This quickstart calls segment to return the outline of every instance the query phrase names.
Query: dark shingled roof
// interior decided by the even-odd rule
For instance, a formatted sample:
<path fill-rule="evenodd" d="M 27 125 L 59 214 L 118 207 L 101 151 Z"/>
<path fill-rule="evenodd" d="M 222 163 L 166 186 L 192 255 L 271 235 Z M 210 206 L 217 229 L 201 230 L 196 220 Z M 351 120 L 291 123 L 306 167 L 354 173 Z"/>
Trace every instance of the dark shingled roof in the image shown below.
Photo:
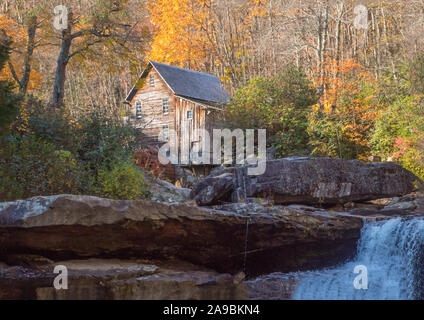
<path fill-rule="evenodd" d="M 229 96 L 222 86 L 220 81 L 217 77 L 213 75 L 189 70 L 151 61 L 149 61 L 149 65 L 140 78 L 145 78 L 152 67 L 154 67 L 173 92 L 177 95 L 198 100 L 209 105 L 223 104 L 227 103 Z M 129 94 L 126 100 L 131 101 L 138 90 L 134 87 Z"/>

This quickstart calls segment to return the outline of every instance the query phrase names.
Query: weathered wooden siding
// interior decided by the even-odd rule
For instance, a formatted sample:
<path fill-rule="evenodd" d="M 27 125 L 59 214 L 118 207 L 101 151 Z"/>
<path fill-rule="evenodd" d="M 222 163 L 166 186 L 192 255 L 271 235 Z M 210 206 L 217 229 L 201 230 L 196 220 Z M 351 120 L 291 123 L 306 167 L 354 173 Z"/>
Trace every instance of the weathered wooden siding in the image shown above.
<path fill-rule="evenodd" d="M 181 134 L 189 137 L 190 143 L 197 142 L 199 141 L 199 137 L 196 133 L 196 130 L 205 128 L 205 124 L 206 110 L 198 104 L 184 99 L 183 98 L 175 97 L 175 110 L 176 128 L 177 132 L 181 132 Z M 187 111 L 192 111 L 193 115 L 192 119 L 187 118 Z"/>
<path fill-rule="evenodd" d="M 132 100 L 130 109 L 131 113 L 131 123 L 137 128 L 143 131 L 147 139 L 146 143 L 157 144 L 159 135 L 162 130 L 164 125 L 168 125 L 169 129 L 177 131 L 177 137 L 175 142 L 180 150 L 183 148 L 182 141 L 183 137 L 187 137 L 188 143 L 187 148 L 193 148 L 194 145 L 199 145 L 202 152 L 208 153 L 212 150 L 205 150 L 203 143 L 200 138 L 196 133 L 198 129 L 206 129 L 209 133 L 211 140 L 211 148 L 212 144 L 213 129 L 216 128 L 215 116 L 219 111 L 209 108 L 203 105 L 187 99 L 175 96 L 171 90 L 155 69 L 152 69 L 147 76 L 144 83 Z M 142 115 L 141 119 L 136 119 L 136 104 L 138 100 L 142 103 Z M 162 105 L 164 99 L 168 99 L 168 114 L 163 114 Z M 153 75 L 155 80 L 155 86 L 150 86 L 150 76 Z M 188 120 L 187 111 L 192 111 L 193 118 Z"/>
<path fill-rule="evenodd" d="M 209 109 L 207 113 L 206 112 L 205 124 L 206 130 L 209 132 L 210 136 L 210 144 L 211 148 L 209 152 L 210 152 L 210 156 L 211 162 L 209 163 L 213 164 L 213 144 L 214 146 L 213 131 L 215 129 L 223 129 L 222 126 L 222 122 L 219 121 L 219 117 L 222 111 L 221 111 L 214 109 Z"/>
<path fill-rule="evenodd" d="M 153 141 L 157 138 L 164 125 L 168 125 L 170 129 L 175 129 L 175 105 L 173 97 L 173 93 L 162 79 L 155 69 L 152 69 L 145 79 L 145 82 L 142 87 L 137 93 L 131 102 L 131 114 L 132 124 L 136 127 L 142 129 L 144 134 Z M 138 101 L 142 102 L 142 119 L 136 119 L 136 102 Z M 168 99 L 168 114 L 164 114 L 162 109 L 163 99 Z M 154 86 L 150 86 L 150 76 L 153 75 L 155 80 Z"/>
<path fill-rule="evenodd" d="M 211 155 L 213 139 L 212 140 L 213 133 L 213 129 L 216 128 L 215 122 L 208 123 L 208 119 L 212 119 L 211 116 L 217 112 L 200 104 L 179 97 L 175 97 L 175 104 L 176 129 L 179 134 L 179 138 L 178 143 L 180 150 L 184 150 L 182 143 L 183 136 L 188 138 L 186 138 L 189 142 L 189 148 L 193 148 L 196 144 L 198 149 L 202 151 L 202 153 Z M 204 144 L 205 140 L 200 137 L 197 130 L 204 130 L 208 131 L 210 138 L 210 149 L 207 149 Z M 193 111 L 193 119 L 187 119 L 187 111 Z"/>

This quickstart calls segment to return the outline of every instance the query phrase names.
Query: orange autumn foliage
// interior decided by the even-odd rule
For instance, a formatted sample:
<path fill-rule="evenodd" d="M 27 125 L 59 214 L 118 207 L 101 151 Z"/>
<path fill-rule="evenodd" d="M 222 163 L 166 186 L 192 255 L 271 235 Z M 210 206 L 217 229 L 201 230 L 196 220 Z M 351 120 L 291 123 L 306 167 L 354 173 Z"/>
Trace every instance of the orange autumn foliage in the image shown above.
<path fill-rule="evenodd" d="M 13 65 L 18 77 L 22 77 L 23 59 L 23 54 L 19 53 L 24 51 L 26 47 L 27 35 L 26 30 L 12 19 L 8 18 L 5 14 L 0 14 L 0 30 L 4 30 L 9 38 L 13 40 L 11 56 L 10 57 L 10 63 Z M 42 76 L 38 71 L 32 70 L 30 76 L 30 80 L 28 88 L 29 91 L 33 90 L 37 90 L 41 87 Z M 0 73 L 0 80 L 6 80 L 14 82 L 13 79 L 12 73 L 9 67 L 5 67 Z"/>
<path fill-rule="evenodd" d="M 338 123 L 341 129 L 341 134 L 348 139 L 350 144 L 357 150 L 356 155 L 360 160 L 365 160 L 369 155 L 366 150 L 370 150 L 369 140 L 376 117 L 380 108 L 375 99 L 378 94 L 377 80 L 360 64 L 353 59 L 338 63 L 334 60 L 328 59 L 324 66 L 324 75 L 322 78 L 317 76 L 316 79 L 321 79 L 325 89 L 320 100 L 320 111 L 329 118 Z M 318 105 L 314 107 L 318 110 Z"/>

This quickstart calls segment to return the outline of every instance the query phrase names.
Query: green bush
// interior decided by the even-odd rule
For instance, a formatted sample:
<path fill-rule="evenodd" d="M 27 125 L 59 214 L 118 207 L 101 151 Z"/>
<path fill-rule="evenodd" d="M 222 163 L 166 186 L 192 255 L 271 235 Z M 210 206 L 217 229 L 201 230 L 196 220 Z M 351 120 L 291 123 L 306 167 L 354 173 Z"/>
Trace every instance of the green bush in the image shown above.
<path fill-rule="evenodd" d="M 79 194 L 85 189 L 89 189 L 90 179 L 84 176 L 84 168 L 80 166 L 75 158 L 69 151 L 61 150 L 57 150 L 53 144 L 45 142 L 37 137 L 30 135 L 20 137 L 9 137 L 7 143 L 2 146 L 0 150 L 0 174 L 2 178 L 0 181 L 0 198 L 4 201 L 30 197 L 38 195 L 49 195 L 67 193 Z"/>
<path fill-rule="evenodd" d="M 416 148 L 410 148 L 406 153 L 400 160 L 400 164 L 406 169 L 412 172 L 413 173 L 423 181 L 424 181 L 424 151 L 420 150 L 417 150 Z"/>
<path fill-rule="evenodd" d="M 14 135 L 9 137 L 4 137 L 1 142 L 0 172 L 2 176 L 2 180 L 0 184 L 0 195 L 3 200 L 8 200 L 39 195 L 44 195 L 66 193 L 96 195 L 101 197 L 124 198 L 138 198 L 147 194 L 142 173 L 137 170 L 131 160 L 137 145 L 138 131 L 130 126 L 123 125 L 121 119 L 107 115 L 104 108 L 99 108 L 95 111 L 82 115 L 78 119 L 73 119 L 64 112 L 54 112 L 35 99 L 28 99 L 24 108 L 12 127 Z"/>
<path fill-rule="evenodd" d="M 313 147 L 311 154 L 315 156 L 319 156 L 339 158 L 350 159 L 355 159 L 357 155 L 356 149 L 350 138 L 346 134 L 343 128 L 345 118 L 342 116 L 334 114 L 327 114 L 317 111 L 312 111 L 309 116 L 309 126 L 308 131 L 310 138 L 310 143 Z"/>
<path fill-rule="evenodd" d="M 132 161 L 122 161 L 114 164 L 111 170 L 99 171 L 99 195 L 113 199 L 133 200 L 136 199 L 145 198 L 148 194 L 148 186 L 144 178 L 144 174 L 136 166 Z"/>
<path fill-rule="evenodd" d="M 418 126 L 418 121 L 424 122 L 424 115 L 421 114 L 422 108 L 413 97 L 400 97 L 397 101 L 380 112 L 375 122 L 375 128 L 371 139 L 371 143 L 376 154 L 379 154 L 385 158 L 392 157 L 395 150 L 395 139 L 399 137 L 406 138 L 412 138 L 413 132 L 413 128 Z"/>
<path fill-rule="evenodd" d="M 78 120 L 75 128 L 74 135 L 76 138 L 75 147 L 78 158 L 86 164 L 92 172 L 92 176 L 97 176 L 100 169 L 104 169 L 111 170 L 113 165 L 117 162 L 123 161 L 131 159 L 137 147 L 137 139 L 139 131 L 128 125 L 124 125 L 121 119 L 107 116 L 104 109 L 99 108 L 98 110 L 83 116 Z"/>
<path fill-rule="evenodd" d="M 44 141 L 48 142 L 56 146 L 57 149 L 63 149 L 71 151 L 72 153 L 76 153 L 78 142 L 78 137 L 75 133 L 76 127 L 75 122 L 71 121 L 70 116 L 63 110 L 56 110 L 54 112 L 49 108 L 44 106 L 38 101 L 31 97 L 26 103 L 29 114 L 26 119 L 21 119 L 20 116 L 16 122 L 21 121 L 26 121 L 27 130 L 26 134 L 30 133 L 40 138 Z M 21 127 L 25 127 L 25 125 L 21 125 Z"/>
<path fill-rule="evenodd" d="M 396 102 L 391 105 L 378 116 L 371 141 L 375 153 L 380 155 L 386 159 L 390 157 L 415 174 L 422 179 L 424 178 L 424 107 L 420 97 L 400 97 Z"/>

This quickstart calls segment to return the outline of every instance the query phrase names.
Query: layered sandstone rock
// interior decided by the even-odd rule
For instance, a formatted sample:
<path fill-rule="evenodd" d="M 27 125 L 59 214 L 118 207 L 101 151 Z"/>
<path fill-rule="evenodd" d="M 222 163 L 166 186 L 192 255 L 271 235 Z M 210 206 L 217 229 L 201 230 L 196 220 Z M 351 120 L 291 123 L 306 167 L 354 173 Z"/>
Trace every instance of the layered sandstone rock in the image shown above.
<path fill-rule="evenodd" d="M 411 193 L 422 182 L 413 174 L 400 166 L 393 163 L 367 163 L 356 160 L 348 161 L 340 159 L 300 157 L 272 160 L 266 161 L 266 170 L 264 174 L 259 176 L 248 176 L 246 167 L 222 169 L 218 172 L 219 176 L 211 176 L 201 180 L 192 190 L 191 196 L 201 206 L 215 205 L 224 202 L 234 202 L 241 198 L 256 197 L 272 198 L 278 204 L 291 204 L 295 203 L 324 205 L 376 199 L 394 197 Z"/>
<path fill-rule="evenodd" d="M 0 300 L 11 299 L 54 300 L 135 300 L 178 300 L 182 299 L 193 300 L 236 300 L 248 298 L 246 285 L 234 282 L 233 276 L 226 274 L 219 274 L 213 271 L 201 269 L 197 267 L 185 264 L 174 264 L 170 266 L 153 264 L 149 261 L 108 259 L 110 260 L 88 259 L 90 260 L 80 260 L 60 261 L 36 267 L 10 266 L 0 263 Z M 59 274 L 54 273 L 55 266 L 63 266 L 68 269 L 67 289 L 59 289 L 54 287 L 54 280 Z"/>
<path fill-rule="evenodd" d="M 0 204 L 0 261 L 5 261 L 16 254 L 39 255 L 51 260 L 98 258 L 143 258 L 167 261 L 179 260 L 210 268 L 220 272 L 233 274 L 244 270 L 249 276 L 278 271 L 287 271 L 327 266 L 342 261 L 354 253 L 362 224 L 362 218 L 343 213 L 329 212 L 321 209 L 283 206 L 265 207 L 259 204 L 247 204 L 244 208 L 239 205 L 211 208 L 203 208 L 181 204 L 169 204 L 146 201 L 123 201 L 84 196 L 61 195 L 63 196 L 40 197 Z"/>

